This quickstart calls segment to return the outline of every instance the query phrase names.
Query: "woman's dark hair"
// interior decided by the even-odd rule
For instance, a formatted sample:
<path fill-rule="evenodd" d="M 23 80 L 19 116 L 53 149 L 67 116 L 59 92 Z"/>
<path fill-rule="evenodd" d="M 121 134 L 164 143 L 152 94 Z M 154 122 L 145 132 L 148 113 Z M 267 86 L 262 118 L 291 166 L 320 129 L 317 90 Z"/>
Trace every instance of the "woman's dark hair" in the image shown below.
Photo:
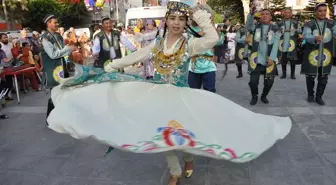
<path fill-rule="evenodd" d="M 30 44 L 28 42 L 24 42 L 23 44 L 22 42 L 22 47 L 25 47 Z"/>
<path fill-rule="evenodd" d="M 229 29 L 229 33 L 233 33 L 234 31 L 234 27 L 232 25 Z"/>

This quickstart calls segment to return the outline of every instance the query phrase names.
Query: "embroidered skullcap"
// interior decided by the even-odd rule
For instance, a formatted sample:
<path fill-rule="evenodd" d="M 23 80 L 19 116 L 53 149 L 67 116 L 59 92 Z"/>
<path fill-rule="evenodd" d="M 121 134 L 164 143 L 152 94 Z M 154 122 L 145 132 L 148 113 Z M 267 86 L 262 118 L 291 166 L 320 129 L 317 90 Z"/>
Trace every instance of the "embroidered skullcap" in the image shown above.
<path fill-rule="evenodd" d="M 318 8 L 324 6 L 322 7 L 327 7 L 328 6 L 327 3 L 322 3 L 324 2 L 321 3 L 317 3 L 314 8 L 314 10 L 315 12 Z"/>
<path fill-rule="evenodd" d="M 43 21 L 45 24 L 50 20 L 54 18 L 56 18 L 56 16 L 52 14 L 49 14 L 45 16 L 43 20 Z"/>
<path fill-rule="evenodd" d="M 33 31 L 32 34 L 35 35 L 39 35 L 39 32 L 35 31 Z"/>
<path fill-rule="evenodd" d="M 113 20 L 111 18 L 107 16 L 103 16 L 101 19 L 102 24 L 105 20 Z"/>
<path fill-rule="evenodd" d="M 167 4 L 167 9 L 166 16 L 167 18 L 170 14 L 174 14 L 176 13 L 180 15 L 184 15 L 189 16 L 191 11 L 191 6 L 183 2 L 177 1 L 169 1 Z"/>

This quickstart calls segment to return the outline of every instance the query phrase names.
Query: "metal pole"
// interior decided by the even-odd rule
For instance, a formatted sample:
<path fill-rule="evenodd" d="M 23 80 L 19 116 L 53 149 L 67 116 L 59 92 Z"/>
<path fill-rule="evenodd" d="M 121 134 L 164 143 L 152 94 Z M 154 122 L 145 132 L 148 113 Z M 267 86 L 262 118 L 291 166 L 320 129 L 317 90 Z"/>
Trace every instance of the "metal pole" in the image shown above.
<path fill-rule="evenodd" d="M 119 11 L 118 8 L 119 10 L 118 6 L 119 2 L 118 4 L 118 0 L 116 0 L 116 11 L 117 25 L 119 22 Z"/>

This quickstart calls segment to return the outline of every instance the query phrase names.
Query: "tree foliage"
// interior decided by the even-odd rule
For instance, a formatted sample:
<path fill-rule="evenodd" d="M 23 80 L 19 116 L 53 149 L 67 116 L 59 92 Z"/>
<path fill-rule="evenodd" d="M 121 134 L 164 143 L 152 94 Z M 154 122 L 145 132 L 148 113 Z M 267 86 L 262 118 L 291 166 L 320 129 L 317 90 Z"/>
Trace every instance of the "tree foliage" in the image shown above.
<path fill-rule="evenodd" d="M 308 20 L 310 20 L 314 18 L 314 8 L 316 4 L 316 0 L 309 0 L 309 3 L 305 8 L 303 12 L 302 18 Z M 336 0 L 327 0 L 325 1 L 328 5 L 329 13 L 330 18 L 334 19 L 334 10 L 333 5 L 336 4 Z"/>
<path fill-rule="evenodd" d="M 5 7 L 1 4 L 0 7 L 2 11 L 0 11 L 0 15 L 3 19 L 7 21 L 7 24 L 14 23 L 16 22 L 10 22 L 12 21 L 16 21 L 20 23 L 21 23 L 24 12 L 25 12 L 29 9 L 27 8 L 28 2 L 28 0 L 5 0 L 5 3 L 7 14 L 8 17 L 5 17 L 4 10 Z"/>
<path fill-rule="evenodd" d="M 53 14 L 59 17 L 59 22 L 62 26 L 67 27 L 75 26 L 79 25 L 88 12 L 83 1 L 79 4 L 75 3 L 73 4 L 65 2 L 64 3 L 58 2 L 54 0 L 31 0 L 28 5 L 29 12 L 28 10 L 24 16 L 23 24 L 25 27 L 29 27 L 35 30 L 39 30 L 46 29 L 42 19 L 48 14 Z"/>
<path fill-rule="evenodd" d="M 286 7 L 286 0 L 271 0 L 270 2 L 270 6 L 269 8 L 271 11 L 273 15 L 273 21 L 277 21 L 281 20 L 281 14 L 276 14 L 276 12 L 282 12 Z"/>
<path fill-rule="evenodd" d="M 309 0 L 309 4 L 305 7 L 303 11 L 302 18 L 306 20 L 310 20 L 314 18 L 314 8 L 316 4 L 316 0 Z"/>
<path fill-rule="evenodd" d="M 223 21 L 223 16 L 221 14 L 215 13 L 214 16 L 214 23 L 216 24 L 224 22 Z"/>
<path fill-rule="evenodd" d="M 225 19 L 229 18 L 231 23 L 235 24 L 239 22 L 239 23 L 244 22 L 244 10 L 243 5 L 241 0 L 210 0 L 206 2 L 212 7 L 212 9 L 220 15 L 223 15 Z"/>

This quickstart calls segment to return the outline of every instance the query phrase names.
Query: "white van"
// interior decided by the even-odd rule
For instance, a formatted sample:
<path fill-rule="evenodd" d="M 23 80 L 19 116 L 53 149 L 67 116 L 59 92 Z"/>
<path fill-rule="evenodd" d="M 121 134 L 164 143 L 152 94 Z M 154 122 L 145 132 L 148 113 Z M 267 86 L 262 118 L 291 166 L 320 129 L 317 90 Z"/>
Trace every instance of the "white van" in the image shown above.
<path fill-rule="evenodd" d="M 126 16 L 126 20 L 125 23 L 126 27 L 129 25 L 133 27 L 136 27 L 138 18 L 139 19 L 142 19 L 143 23 L 144 24 L 145 24 L 147 19 L 158 20 L 163 20 L 165 17 L 165 13 L 166 15 L 167 8 L 163 6 L 149 6 L 151 7 L 146 7 L 132 8 L 128 9 Z"/>

